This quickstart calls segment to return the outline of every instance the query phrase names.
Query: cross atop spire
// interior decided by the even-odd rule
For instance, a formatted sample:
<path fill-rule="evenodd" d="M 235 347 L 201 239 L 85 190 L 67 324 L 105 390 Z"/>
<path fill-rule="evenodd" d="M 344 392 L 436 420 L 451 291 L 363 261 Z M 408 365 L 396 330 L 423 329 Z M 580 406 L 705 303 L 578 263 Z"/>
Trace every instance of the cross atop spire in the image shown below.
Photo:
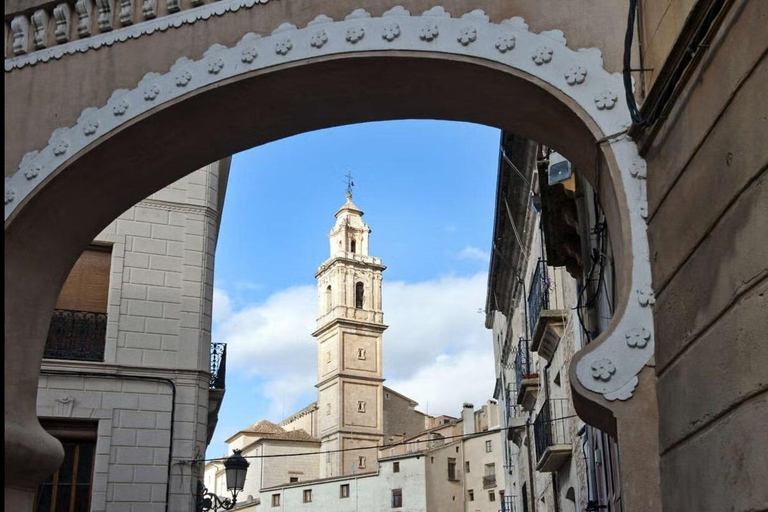
<path fill-rule="evenodd" d="M 352 173 L 349 169 L 346 175 L 346 184 L 347 182 L 346 191 L 346 195 L 347 199 L 351 199 L 352 197 L 352 193 L 354 185 L 354 182 L 352 178 Z"/>

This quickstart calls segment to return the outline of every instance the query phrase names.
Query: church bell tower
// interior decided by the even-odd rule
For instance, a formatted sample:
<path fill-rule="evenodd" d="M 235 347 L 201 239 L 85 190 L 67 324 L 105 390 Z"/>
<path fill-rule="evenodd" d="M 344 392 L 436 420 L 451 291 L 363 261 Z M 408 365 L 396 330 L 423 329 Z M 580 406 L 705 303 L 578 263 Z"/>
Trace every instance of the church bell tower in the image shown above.
<path fill-rule="evenodd" d="M 315 276 L 318 284 L 319 306 L 317 329 L 313 334 L 318 344 L 318 427 L 324 453 L 321 462 L 321 477 L 331 477 L 376 470 L 377 446 L 383 443 L 383 414 L 382 335 L 387 326 L 383 324 L 382 299 L 382 272 L 386 269 L 380 259 L 369 255 L 370 227 L 362 220 L 363 212 L 352 202 L 351 186 L 344 205 L 335 213 L 336 221 L 329 235 L 330 245 L 330 258 L 321 264 Z"/>

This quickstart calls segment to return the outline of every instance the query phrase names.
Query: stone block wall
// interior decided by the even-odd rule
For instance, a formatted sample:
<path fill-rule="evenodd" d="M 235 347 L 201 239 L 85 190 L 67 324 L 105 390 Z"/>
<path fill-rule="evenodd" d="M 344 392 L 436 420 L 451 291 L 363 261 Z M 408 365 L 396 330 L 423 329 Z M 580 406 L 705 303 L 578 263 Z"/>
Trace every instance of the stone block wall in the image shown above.
<path fill-rule="evenodd" d="M 665 119 L 659 121 L 658 131 L 646 147 L 650 250 L 655 294 L 656 368 L 658 383 L 660 466 L 664 510 L 760 510 L 768 508 L 768 488 L 755 483 L 768 480 L 764 453 L 768 453 L 768 439 L 756 425 L 763 425 L 768 415 L 768 346 L 765 342 L 768 325 L 768 243 L 766 235 L 768 216 L 768 105 L 764 92 L 768 74 L 768 35 L 763 27 L 768 17 L 767 3 L 740 0 L 726 6 L 724 17 Z"/>
<path fill-rule="evenodd" d="M 108 299 L 108 320 L 104 363 L 43 359 L 37 402 L 38 417 L 50 419 L 87 420 L 99 422 L 91 510 L 95 512 L 160 512 L 165 510 L 180 511 L 193 510 L 196 481 L 202 476 L 202 465 L 189 463 L 205 454 L 208 426 L 211 320 L 213 289 L 213 264 L 223 199 L 228 175 L 229 159 L 202 168 L 153 195 L 121 215 L 94 240 L 94 244 L 112 244 L 112 260 Z"/>

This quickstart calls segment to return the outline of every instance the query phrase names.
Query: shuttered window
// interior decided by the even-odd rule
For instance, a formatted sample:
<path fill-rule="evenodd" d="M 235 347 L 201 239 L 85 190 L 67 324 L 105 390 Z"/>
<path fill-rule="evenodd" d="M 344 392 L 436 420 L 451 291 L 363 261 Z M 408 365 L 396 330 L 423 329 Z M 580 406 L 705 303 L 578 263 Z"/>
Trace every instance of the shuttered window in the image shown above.
<path fill-rule="evenodd" d="M 110 271 L 111 265 L 111 247 L 99 246 L 92 245 L 84 251 L 70 272 L 58 298 L 56 309 L 60 309 L 76 311 L 84 311 L 96 313 L 106 313 L 107 311 Z"/>

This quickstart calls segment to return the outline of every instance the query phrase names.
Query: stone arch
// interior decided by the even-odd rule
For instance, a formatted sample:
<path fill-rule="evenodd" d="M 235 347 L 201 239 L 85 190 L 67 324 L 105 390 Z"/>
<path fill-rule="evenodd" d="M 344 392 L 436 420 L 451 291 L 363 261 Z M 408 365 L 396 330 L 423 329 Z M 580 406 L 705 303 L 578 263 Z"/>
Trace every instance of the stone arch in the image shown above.
<path fill-rule="evenodd" d="M 108 222 L 140 199 L 193 169 L 242 149 L 304 131 L 355 122 L 412 117 L 470 121 L 497 126 L 551 146 L 572 161 L 600 191 L 611 232 L 615 233 L 618 289 L 616 316 L 601 337 L 575 357 L 570 380 L 578 395 L 610 411 L 609 401 L 629 399 L 638 381 L 637 375 L 653 356 L 652 295 L 645 222 L 645 164 L 625 133 L 630 124 L 620 77 L 604 71 L 599 49 L 570 50 L 561 31 L 531 33 L 521 17 L 494 24 L 478 9 L 456 19 L 439 6 L 416 17 L 400 6 L 376 18 L 360 8 L 338 22 L 322 14 L 302 29 L 284 22 L 269 36 L 247 33 L 233 48 L 214 44 L 199 61 L 181 56 L 166 74 L 148 73 L 133 90 L 115 90 L 106 105 L 84 109 L 76 125 L 54 130 L 47 146 L 24 156 L 18 170 L 5 180 L 6 292 L 6 369 L 6 395 L 22 406 L 13 411 L 6 405 L 6 448 L 11 448 L 10 460 L 22 462 L 17 479 L 35 481 L 56 465 L 48 454 L 56 447 L 35 422 L 34 395 L 47 322 L 58 291 L 79 250 Z M 215 121 L 212 133 L 200 134 L 200 128 Z M 592 421 L 605 424 L 605 415 Z M 72 201 L 79 196 L 90 201 Z"/>

